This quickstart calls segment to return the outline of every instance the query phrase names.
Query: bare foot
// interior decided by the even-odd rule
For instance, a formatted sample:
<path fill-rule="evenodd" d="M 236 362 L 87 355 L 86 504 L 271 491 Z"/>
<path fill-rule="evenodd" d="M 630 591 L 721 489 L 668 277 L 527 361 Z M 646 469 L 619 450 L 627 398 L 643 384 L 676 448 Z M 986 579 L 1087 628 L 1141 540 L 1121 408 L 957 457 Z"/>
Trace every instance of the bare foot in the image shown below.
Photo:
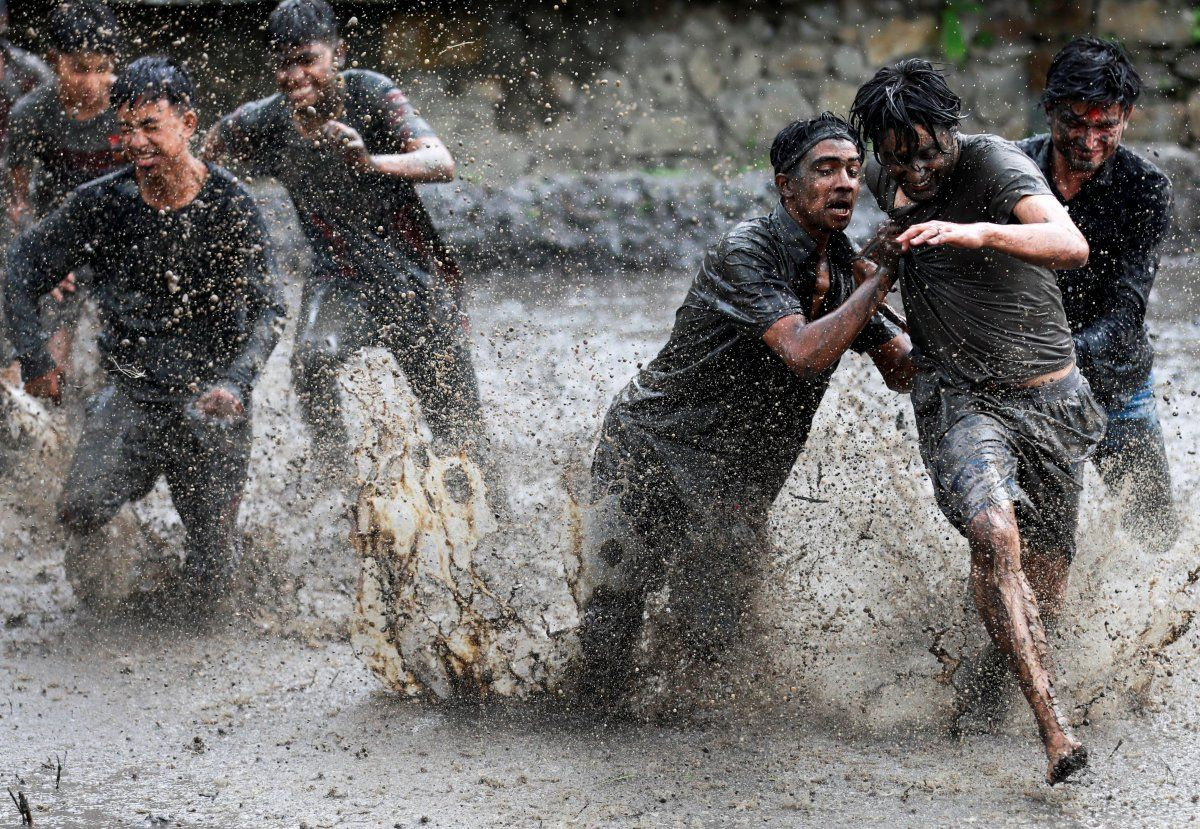
<path fill-rule="evenodd" d="M 1046 780 L 1049 785 L 1053 786 L 1066 780 L 1072 775 L 1086 767 L 1088 760 L 1088 753 L 1086 748 L 1076 741 L 1071 740 L 1060 749 L 1051 753 L 1046 775 Z"/>

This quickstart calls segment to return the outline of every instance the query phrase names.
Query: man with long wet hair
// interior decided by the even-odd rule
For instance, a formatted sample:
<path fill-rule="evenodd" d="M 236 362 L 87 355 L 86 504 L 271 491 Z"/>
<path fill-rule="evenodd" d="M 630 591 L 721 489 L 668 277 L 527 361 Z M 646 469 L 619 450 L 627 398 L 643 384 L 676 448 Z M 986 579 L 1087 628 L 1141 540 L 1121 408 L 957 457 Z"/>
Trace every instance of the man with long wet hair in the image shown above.
<path fill-rule="evenodd" d="M 1171 182 L 1155 165 L 1122 145 L 1122 137 L 1143 85 L 1125 50 L 1117 42 L 1082 36 L 1071 41 L 1052 59 L 1041 100 L 1051 131 L 1017 143 L 1040 166 L 1056 197 L 1066 206 L 1090 245 L 1091 253 L 1087 267 L 1057 270 L 1056 274 L 1073 334 L 1078 365 L 1108 415 L 1107 431 L 1094 458 L 1107 487 L 1126 498 L 1123 523 L 1156 550 L 1170 547 L 1179 531 L 1163 437 L 1154 396 L 1152 374 L 1153 352 L 1145 323 L 1146 307 L 1158 267 L 1159 249 L 1171 222 Z"/>
<path fill-rule="evenodd" d="M 869 354 L 892 389 L 907 390 L 912 375 L 908 338 L 880 307 L 892 284 L 897 251 L 886 228 L 878 236 L 879 263 L 858 259 L 845 234 L 859 191 L 864 148 L 845 120 L 826 112 L 822 117 L 791 123 L 775 137 L 770 153 L 780 200 L 771 214 L 741 222 L 709 249 L 676 318 L 670 339 L 657 356 L 616 397 L 605 418 L 592 468 L 593 497 L 600 520 L 582 580 L 591 591 L 583 612 L 580 691 L 601 708 L 619 706 L 628 689 L 647 596 L 670 578 L 671 614 L 682 625 L 682 641 L 696 657 L 719 655 L 734 635 L 746 601 L 746 583 L 770 508 L 804 447 L 815 414 L 841 356 L 848 349 Z"/>
<path fill-rule="evenodd" d="M 164 57 L 146 57 L 131 63 L 117 79 L 110 96 L 118 115 L 122 151 L 132 164 L 75 190 L 62 205 L 11 245 L 7 267 L 6 302 L 27 392 L 59 402 L 62 373 L 47 350 L 38 317 L 38 300 L 68 273 L 86 265 L 94 270 L 93 288 L 101 311 L 100 351 L 108 382 L 87 404 L 85 423 L 59 503 L 61 521 L 73 539 L 66 560 L 66 574 L 80 600 L 104 601 L 103 576 L 92 559 L 104 527 L 125 502 L 142 498 L 164 475 L 187 535 L 183 596 L 202 608 L 225 591 L 237 558 L 236 517 L 246 479 L 251 444 L 250 395 L 260 370 L 276 343 L 282 309 L 262 218 L 247 192 L 228 172 L 197 159 L 188 145 L 196 130 L 195 93 L 187 72 Z"/>
<path fill-rule="evenodd" d="M 882 69 L 858 91 L 850 120 L 874 149 L 865 180 L 881 206 L 905 230 L 896 238 L 904 252 L 900 280 L 919 370 L 911 391 L 921 451 L 943 513 L 968 540 L 972 556 L 970 580 L 975 602 L 991 638 L 1007 658 L 1036 717 L 1048 760 L 1046 779 L 1054 785 L 1086 765 L 1087 753 L 1056 708 L 1043 615 L 1058 614 L 1059 584 L 1073 555 L 1081 468 L 1103 433 L 1104 415 L 1075 366 L 1074 345 L 1052 269 L 1086 265 L 1088 245 L 1032 161 L 1011 143 L 995 136 L 960 134 L 961 102 L 930 62 L 911 58 Z"/>
<path fill-rule="evenodd" d="M 288 189 L 316 260 L 305 285 L 292 365 L 300 400 L 317 453 L 331 471 L 345 469 L 347 448 L 335 372 L 356 350 L 379 345 L 393 353 L 412 386 L 440 453 L 453 453 L 481 443 L 483 428 L 476 380 L 464 327 L 457 267 L 433 227 L 413 185 L 453 180 L 456 166 L 447 148 L 391 79 L 364 69 L 343 69 L 346 51 L 333 10 L 325 0 L 283 0 L 271 14 L 267 26 L 279 93 L 247 104 L 222 120 L 210 133 L 205 152 L 213 159 L 228 159 L 254 175 L 273 176 Z"/>

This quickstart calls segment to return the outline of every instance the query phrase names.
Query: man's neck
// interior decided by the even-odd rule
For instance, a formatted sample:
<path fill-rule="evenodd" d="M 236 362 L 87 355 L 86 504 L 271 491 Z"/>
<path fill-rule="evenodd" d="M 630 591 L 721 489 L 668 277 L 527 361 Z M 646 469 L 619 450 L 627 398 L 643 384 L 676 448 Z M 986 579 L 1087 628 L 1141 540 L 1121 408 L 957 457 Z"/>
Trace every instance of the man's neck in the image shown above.
<path fill-rule="evenodd" d="M 109 102 L 107 97 L 90 105 L 82 105 L 65 99 L 59 94 L 59 102 L 67 116 L 72 120 L 81 121 L 89 121 L 99 116 L 109 108 Z"/>
<path fill-rule="evenodd" d="M 208 175 L 207 165 L 186 150 L 178 158 L 162 164 L 152 171 L 137 171 L 135 174 L 141 197 L 148 206 L 160 210 L 177 210 L 187 206 L 197 197 Z"/>
<path fill-rule="evenodd" d="M 1066 201 L 1073 199 L 1088 181 L 1096 175 L 1099 169 L 1078 171 L 1071 169 L 1070 164 L 1057 148 L 1051 145 L 1051 172 L 1055 188 Z"/>
<path fill-rule="evenodd" d="M 784 201 L 784 207 L 789 216 L 801 227 L 814 243 L 815 252 L 823 257 L 827 249 L 833 231 L 823 228 L 815 227 L 811 222 L 790 204 Z"/>

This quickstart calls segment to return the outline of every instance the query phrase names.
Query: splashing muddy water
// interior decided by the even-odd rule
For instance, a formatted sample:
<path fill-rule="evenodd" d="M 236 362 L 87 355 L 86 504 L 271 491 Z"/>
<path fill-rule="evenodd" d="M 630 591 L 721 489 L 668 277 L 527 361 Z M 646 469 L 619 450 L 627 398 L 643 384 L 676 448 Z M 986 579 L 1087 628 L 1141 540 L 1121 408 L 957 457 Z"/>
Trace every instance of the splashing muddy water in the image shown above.
<path fill-rule="evenodd" d="M 712 671 L 676 664 L 669 646 L 646 643 L 645 710 L 674 725 L 594 728 L 533 709 L 456 714 L 454 708 L 405 707 L 374 692 L 379 685 L 346 644 L 359 571 L 350 537 L 353 494 L 320 486 L 289 386 L 287 339 L 271 360 L 255 400 L 256 446 L 241 524 L 253 545 L 244 568 L 250 598 L 232 632 L 163 631 L 136 621 L 102 622 L 75 610 L 61 571 L 62 543 L 51 518 L 63 457 L 16 460 L 4 498 L 2 612 L 11 708 L 0 723 L 14 735 L 0 754 L 63 825 L 99 825 L 120 814 L 135 824 L 163 816 L 195 825 L 375 825 L 401 811 L 403 826 L 427 816 L 432 825 L 571 825 L 564 815 L 583 814 L 577 825 L 672 825 L 670 815 L 694 815 L 696 825 L 778 824 L 839 808 L 848 825 L 893 814 L 893 825 L 917 824 L 909 805 L 938 822 L 956 822 L 981 803 L 1075 826 L 1129 801 L 1141 825 L 1167 825 L 1188 812 L 1198 764 L 1194 750 L 1196 639 L 1188 627 L 1197 599 L 1194 571 L 1200 531 L 1191 509 L 1200 480 L 1200 380 L 1194 367 L 1200 336 L 1190 298 L 1191 264 L 1165 269 L 1152 323 L 1159 355 L 1156 386 L 1185 525 L 1180 541 L 1167 554 L 1151 555 L 1119 526 L 1118 511 L 1090 470 L 1067 618 L 1052 640 L 1064 702 L 1103 749 L 1091 790 L 1029 799 L 1039 775 L 1032 721 L 1014 691 L 1006 730 L 950 750 L 942 743 L 960 663 L 977 653 L 984 636 L 966 594 L 966 547 L 938 514 L 918 459 L 909 402 L 888 392 L 864 361 L 848 355 L 819 414 L 809 446 L 775 507 L 750 634 L 737 653 Z M 543 673 L 515 674 L 507 690 L 541 692 L 574 651 L 572 557 L 579 544 L 570 522 L 594 434 L 610 397 L 663 342 L 689 274 L 568 278 L 559 272 L 496 278 L 473 291 L 473 335 L 489 427 L 512 519 L 474 553 L 472 573 L 521 620 L 540 620 Z M 179 527 L 160 489 L 135 510 L 136 519 L 177 551 Z M 57 794 L 40 768 L 41 753 L 71 744 L 71 796 Z M 403 799 L 370 760 L 384 755 L 383 767 L 420 766 Z M 257 757 L 270 765 L 269 777 L 259 783 L 228 771 Z M 377 377 L 391 377 L 373 352 L 359 364 Z M 695 778 L 671 771 L 679 757 L 695 757 Z M 500 793 L 496 803 L 474 802 L 479 790 Z M 735 819 L 712 811 L 708 791 Z M 361 410 L 402 396 L 385 392 Z M 519 653 L 516 640 L 501 645 L 502 656 Z"/>

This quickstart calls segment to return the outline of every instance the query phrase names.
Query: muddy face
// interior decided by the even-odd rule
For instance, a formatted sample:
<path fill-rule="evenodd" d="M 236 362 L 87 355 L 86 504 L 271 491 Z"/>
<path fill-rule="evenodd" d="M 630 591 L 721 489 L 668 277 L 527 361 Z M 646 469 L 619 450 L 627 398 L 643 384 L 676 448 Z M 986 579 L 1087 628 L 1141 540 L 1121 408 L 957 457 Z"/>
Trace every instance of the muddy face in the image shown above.
<path fill-rule="evenodd" d="M 342 46 L 338 43 L 311 42 L 277 52 L 275 78 L 278 87 L 293 109 L 299 110 L 308 107 L 322 108 L 336 88 L 336 79 L 341 67 Z"/>
<path fill-rule="evenodd" d="M 878 157 L 890 178 L 895 181 L 908 199 L 914 202 L 928 201 L 935 197 L 952 173 L 957 163 L 960 152 L 957 129 L 938 128 L 931 132 L 923 127 L 916 126 L 917 141 L 915 146 L 893 131 L 885 134 L 878 151 Z"/>
<path fill-rule="evenodd" d="M 1065 160 L 1070 170 L 1077 172 L 1093 172 L 1101 167 L 1116 151 L 1120 144 L 1132 110 L 1117 103 L 1106 105 L 1082 101 L 1064 101 L 1047 108 L 1047 115 L 1053 148 Z"/>
<path fill-rule="evenodd" d="M 55 54 L 51 56 L 58 84 L 58 94 L 60 101 L 68 112 L 92 116 L 97 115 L 108 107 L 110 91 L 115 81 L 115 61 L 113 56 L 95 52 L 81 52 L 68 54 Z"/>
<path fill-rule="evenodd" d="M 811 235 L 844 230 L 850 223 L 859 191 L 862 159 L 855 144 L 849 140 L 832 138 L 820 142 L 801 159 L 792 173 L 776 175 L 776 183 L 786 209 Z"/>

